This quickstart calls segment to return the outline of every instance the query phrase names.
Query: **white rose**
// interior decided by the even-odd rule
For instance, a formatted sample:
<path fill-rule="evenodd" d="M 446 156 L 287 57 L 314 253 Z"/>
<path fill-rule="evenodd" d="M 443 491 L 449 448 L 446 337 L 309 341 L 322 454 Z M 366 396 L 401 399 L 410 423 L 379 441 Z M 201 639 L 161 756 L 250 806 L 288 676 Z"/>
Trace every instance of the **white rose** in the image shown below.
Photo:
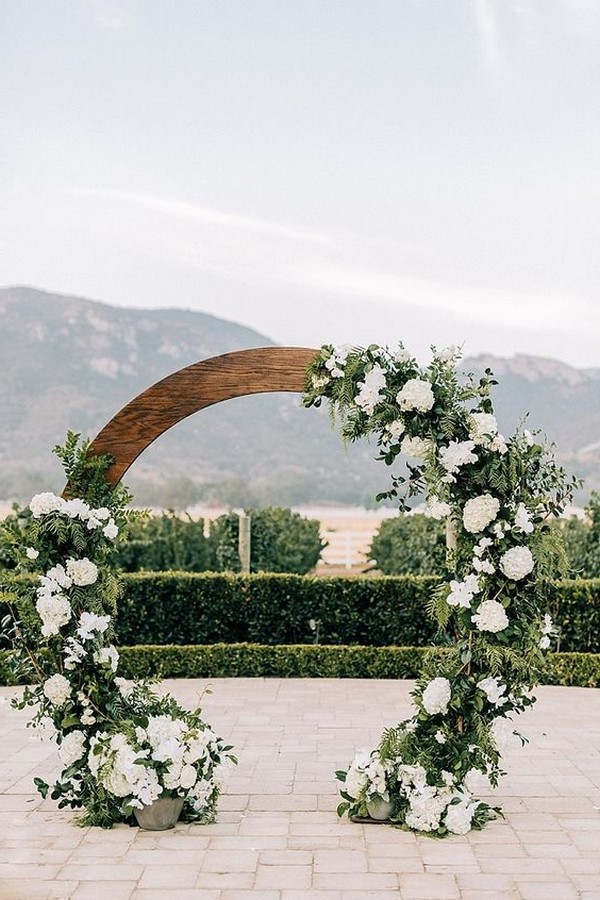
<path fill-rule="evenodd" d="M 75 585 L 82 586 L 86 586 L 94 584 L 97 580 L 98 576 L 98 568 L 92 561 L 87 558 L 78 559 L 69 558 L 66 563 L 66 568 L 67 574 Z"/>
<path fill-rule="evenodd" d="M 36 609 L 42 621 L 42 634 L 47 637 L 58 634 L 61 627 L 70 621 L 72 613 L 72 607 L 67 597 L 62 594 L 52 594 L 44 592 L 39 594 L 36 603 Z"/>
<path fill-rule="evenodd" d="M 508 579 L 515 580 L 519 580 L 531 573 L 535 565 L 533 556 L 528 547 L 522 546 L 510 548 L 501 556 L 499 564 L 501 570 Z"/>
<path fill-rule="evenodd" d="M 504 705 L 509 699 L 504 695 L 506 691 L 506 685 L 502 684 L 498 678 L 490 676 L 478 682 L 477 687 L 484 692 L 489 703 L 497 707 Z"/>
<path fill-rule="evenodd" d="M 76 730 L 68 733 L 64 738 L 58 750 L 59 756 L 65 768 L 69 768 L 74 762 L 78 760 L 84 755 L 86 736 L 82 731 Z"/>
<path fill-rule="evenodd" d="M 534 526 L 531 520 L 531 515 L 524 504 L 520 503 L 515 514 L 514 523 L 514 528 L 526 533 L 532 533 L 534 529 Z"/>
<path fill-rule="evenodd" d="M 402 410 L 415 410 L 421 412 L 427 412 L 434 406 L 435 399 L 430 382 L 419 379 L 409 379 L 398 393 L 396 399 Z"/>
<path fill-rule="evenodd" d="M 190 790 L 196 782 L 197 778 L 197 773 L 195 767 L 189 764 L 182 767 L 179 780 L 180 787 L 184 790 Z"/>
<path fill-rule="evenodd" d="M 52 512 L 62 510 L 65 505 L 65 501 L 60 497 L 51 492 L 42 492 L 34 496 L 30 502 L 29 507 L 35 519 Z"/>
<path fill-rule="evenodd" d="M 62 706 L 67 700 L 71 694 L 71 684 L 63 675 L 57 673 L 45 681 L 43 688 L 44 693 L 52 705 L 57 706 Z"/>
<path fill-rule="evenodd" d="M 117 670 L 119 657 L 118 650 L 112 645 L 103 647 L 94 654 L 94 660 L 99 664 L 109 664 L 113 672 Z"/>
<path fill-rule="evenodd" d="M 476 534 L 482 532 L 496 517 L 500 508 L 500 501 L 496 498 L 489 494 L 485 494 L 469 499 L 465 504 L 463 511 L 463 525 L 466 531 Z"/>
<path fill-rule="evenodd" d="M 476 624 L 478 630 L 496 633 L 505 629 L 510 624 L 503 605 L 496 600 L 490 599 L 482 602 L 476 614 L 471 617 L 472 621 Z"/>
<path fill-rule="evenodd" d="M 115 522 L 111 519 L 108 523 L 102 530 L 105 537 L 110 540 L 113 540 L 118 536 L 119 530 Z"/>
<path fill-rule="evenodd" d="M 422 704 L 424 708 L 431 716 L 439 713 L 446 714 L 451 695 L 451 686 L 449 680 L 443 677 L 436 677 L 428 683 L 422 694 Z"/>

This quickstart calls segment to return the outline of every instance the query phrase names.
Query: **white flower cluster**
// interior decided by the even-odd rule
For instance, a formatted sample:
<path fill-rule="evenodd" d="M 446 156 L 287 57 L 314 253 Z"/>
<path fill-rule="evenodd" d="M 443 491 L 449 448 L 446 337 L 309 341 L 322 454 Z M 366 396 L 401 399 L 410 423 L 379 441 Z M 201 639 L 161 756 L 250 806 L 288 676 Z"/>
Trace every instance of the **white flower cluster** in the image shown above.
<path fill-rule="evenodd" d="M 405 431 L 405 426 L 404 422 L 401 418 L 397 418 L 386 425 L 385 430 L 382 435 L 383 442 L 388 444 L 397 441 Z"/>
<path fill-rule="evenodd" d="M 451 697 L 451 686 L 449 680 L 444 677 L 436 677 L 429 682 L 423 691 L 422 696 L 422 704 L 424 709 L 431 715 L 435 715 L 439 713 L 446 714 Z"/>
<path fill-rule="evenodd" d="M 214 790 L 213 765 L 211 754 L 218 750 L 218 738 L 209 728 L 203 730 L 190 727 L 186 721 L 163 714 L 149 717 L 146 729 L 139 726 L 135 729 L 135 741 L 131 743 L 123 733 L 111 734 L 103 732 L 92 739 L 89 766 L 96 779 L 110 792 L 118 797 L 127 798 L 129 806 L 139 808 L 152 803 L 165 789 L 203 803 Z M 154 763 L 163 764 L 164 771 L 159 774 Z"/>
<path fill-rule="evenodd" d="M 449 832 L 456 834 L 465 834 L 470 830 L 476 806 L 470 794 L 464 790 L 460 791 L 452 787 L 455 778 L 448 772 L 447 784 L 443 787 L 434 786 L 427 784 L 427 773 L 421 765 L 409 766 L 399 765 L 398 770 L 399 781 L 407 798 L 409 807 L 405 819 L 406 824 L 417 831 L 430 832 L 439 829 L 441 825 L 445 825 Z"/>
<path fill-rule="evenodd" d="M 550 614 L 546 613 L 543 618 L 542 627 L 541 631 L 542 635 L 540 639 L 539 645 L 541 649 L 548 649 L 551 642 L 551 638 L 556 632 L 553 620 Z"/>
<path fill-rule="evenodd" d="M 496 600 L 492 599 L 482 601 L 476 613 L 471 618 L 478 630 L 493 633 L 497 633 L 505 629 L 509 624 L 509 620 L 502 604 Z"/>
<path fill-rule="evenodd" d="M 343 369 L 346 364 L 348 356 L 352 349 L 351 345 L 345 344 L 335 348 L 334 347 L 330 356 L 325 362 L 325 367 L 332 378 L 341 378 L 345 375 Z"/>
<path fill-rule="evenodd" d="M 401 409 L 406 411 L 413 410 L 419 412 L 427 412 L 433 407 L 435 400 L 431 384 L 421 379 L 413 378 L 406 381 L 402 388 L 397 394 L 396 399 Z"/>
<path fill-rule="evenodd" d="M 79 730 L 74 730 L 65 735 L 60 745 L 58 753 L 61 760 L 65 768 L 69 767 L 84 756 L 85 752 L 86 736 L 84 732 Z"/>
<path fill-rule="evenodd" d="M 72 614 L 72 607 L 69 598 L 64 592 L 70 589 L 73 585 L 80 586 L 89 586 L 96 582 L 98 575 L 98 568 L 93 562 L 86 558 L 78 560 L 70 558 L 66 562 L 66 568 L 59 564 L 52 567 L 43 575 L 39 577 L 40 585 L 37 589 L 36 609 L 42 620 L 42 634 L 46 637 L 58 634 L 61 628 L 71 620 Z"/>
<path fill-rule="evenodd" d="M 498 677 L 490 676 L 481 680 L 477 683 L 477 687 L 484 692 L 489 703 L 496 707 L 500 707 L 508 702 L 508 697 L 505 695 L 507 686 L 503 684 Z"/>
<path fill-rule="evenodd" d="M 432 446 L 430 441 L 417 436 L 415 437 L 406 436 L 401 443 L 401 452 L 405 455 L 424 460 L 428 455 Z"/>
<path fill-rule="evenodd" d="M 60 707 L 64 705 L 71 696 L 72 690 L 69 680 L 60 673 L 56 673 L 48 678 L 44 683 L 43 688 L 43 692 L 53 706 Z"/>
<path fill-rule="evenodd" d="M 450 506 L 447 502 L 443 501 L 436 495 L 430 495 L 427 500 L 426 515 L 436 520 L 441 520 L 448 517 L 452 511 Z"/>
<path fill-rule="evenodd" d="M 38 519 L 53 512 L 59 512 L 72 519 L 78 519 L 86 524 L 87 529 L 91 531 L 101 528 L 105 537 L 111 541 L 117 537 L 119 529 L 111 515 L 110 510 L 104 507 L 98 508 L 92 508 L 81 499 L 77 498 L 67 500 L 50 492 L 42 492 L 34 496 L 30 502 L 29 507 L 34 518 Z"/>
<path fill-rule="evenodd" d="M 472 462 L 476 462 L 479 457 L 473 452 L 475 445 L 474 441 L 470 440 L 464 441 L 451 441 L 447 447 L 441 448 L 440 453 L 440 461 L 443 467 L 449 475 L 454 475 L 458 470 L 462 466 Z"/>
<path fill-rule="evenodd" d="M 387 769 L 382 763 L 377 751 L 369 752 L 365 750 L 360 750 L 356 754 L 347 771 L 344 784 L 344 790 L 350 797 L 357 799 L 362 796 L 366 799 L 371 799 L 376 795 L 385 800 L 390 799 L 387 784 Z"/>
<path fill-rule="evenodd" d="M 453 580 L 450 581 L 450 591 L 447 598 L 448 605 L 456 607 L 470 608 L 474 595 L 481 590 L 477 575 L 471 573 L 461 581 Z"/>
<path fill-rule="evenodd" d="M 512 580 L 520 580 L 532 572 L 535 564 L 533 556 L 529 548 L 524 546 L 519 546 L 508 549 L 501 557 L 499 563 L 500 568 L 506 577 Z"/>
<path fill-rule="evenodd" d="M 531 519 L 531 515 L 526 506 L 522 503 L 520 503 L 517 508 L 514 518 L 514 529 L 522 532 L 523 533 L 532 533 L 535 528 Z"/>
<path fill-rule="evenodd" d="M 463 509 L 463 525 L 466 531 L 475 534 L 482 532 L 489 525 L 495 520 L 500 509 L 500 500 L 487 493 L 467 500 Z"/>
<path fill-rule="evenodd" d="M 386 378 L 384 370 L 378 365 L 374 365 L 369 371 L 365 373 L 364 380 L 358 384 L 358 391 L 355 397 L 355 404 L 361 408 L 366 414 L 371 415 L 374 410 L 376 405 L 384 399 L 383 389 L 386 387 Z"/>

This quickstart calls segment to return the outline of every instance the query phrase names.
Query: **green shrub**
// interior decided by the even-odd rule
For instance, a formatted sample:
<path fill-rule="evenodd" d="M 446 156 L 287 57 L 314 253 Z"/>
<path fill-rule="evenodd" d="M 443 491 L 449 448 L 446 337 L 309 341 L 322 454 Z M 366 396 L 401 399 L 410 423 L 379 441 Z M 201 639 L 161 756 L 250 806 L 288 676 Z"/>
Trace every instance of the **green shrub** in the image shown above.
<path fill-rule="evenodd" d="M 287 508 L 269 507 L 261 509 L 246 509 L 246 513 L 250 518 L 250 571 L 304 574 L 310 571 L 316 566 L 324 546 L 319 535 L 319 521 L 309 520 Z M 240 572 L 240 562 L 238 550 L 239 516 L 233 512 L 215 519 L 211 524 L 209 540 L 209 567 L 215 571 Z"/>
<path fill-rule="evenodd" d="M 373 538 L 368 555 L 374 562 L 379 570 L 386 575 L 428 575 L 444 570 L 446 555 L 445 527 L 442 523 L 422 514 L 409 514 L 384 520 Z"/>
<path fill-rule="evenodd" d="M 133 518 L 127 525 L 127 530 L 117 545 L 113 559 L 114 566 L 126 572 L 134 572 L 142 570 L 159 571 L 175 570 L 199 572 L 208 570 L 208 541 L 204 534 L 204 521 L 178 517 L 173 511 L 162 515 L 152 515 Z"/>

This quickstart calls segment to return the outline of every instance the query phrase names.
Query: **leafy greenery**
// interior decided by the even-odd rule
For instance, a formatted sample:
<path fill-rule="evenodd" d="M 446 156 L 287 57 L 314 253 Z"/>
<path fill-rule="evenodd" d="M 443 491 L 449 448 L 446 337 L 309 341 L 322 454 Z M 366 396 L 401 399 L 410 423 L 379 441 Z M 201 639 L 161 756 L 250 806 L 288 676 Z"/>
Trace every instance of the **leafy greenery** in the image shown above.
<path fill-rule="evenodd" d="M 432 575 L 442 571 L 445 565 L 446 555 L 445 529 L 441 523 L 423 514 L 416 513 L 384 520 L 373 538 L 368 554 L 369 558 L 373 560 L 377 568 L 385 575 Z"/>
<path fill-rule="evenodd" d="M 372 435 L 376 438 L 381 461 L 391 467 L 402 454 L 417 461 L 407 463 L 408 474 L 391 475 L 391 487 L 378 498 L 397 500 L 401 512 L 408 512 L 412 498 L 426 498 L 428 516 L 445 522 L 448 545 L 442 586 L 434 592 L 427 606 L 450 650 L 446 657 L 427 663 L 412 694 L 417 713 L 398 725 L 392 742 L 385 737 L 370 754 L 358 753 L 343 776 L 341 814 L 365 816 L 370 800 L 392 802 L 391 819 L 402 826 L 443 835 L 481 826 L 498 812 L 474 798 L 469 785 L 473 771 L 483 773 L 494 785 L 501 774 L 499 737 L 509 717 L 531 704 L 530 692 L 545 670 L 543 650 L 550 645 L 554 627 L 547 609 L 550 579 L 566 574 L 566 557 L 551 520 L 562 512 L 579 483 L 557 465 L 545 441 L 521 428 L 508 441 L 499 432 L 490 395 L 496 379 L 488 368 L 478 380 L 473 374 L 458 374 L 456 367 L 460 354 L 455 348 L 433 353 L 431 364 L 422 368 L 401 344 L 396 353 L 374 344 L 366 348 L 324 346 L 307 371 L 304 405 L 319 406 L 326 400 L 346 442 Z M 391 549 L 383 533 L 377 562 Z M 416 566 L 414 546 L 405 553 Z"/>

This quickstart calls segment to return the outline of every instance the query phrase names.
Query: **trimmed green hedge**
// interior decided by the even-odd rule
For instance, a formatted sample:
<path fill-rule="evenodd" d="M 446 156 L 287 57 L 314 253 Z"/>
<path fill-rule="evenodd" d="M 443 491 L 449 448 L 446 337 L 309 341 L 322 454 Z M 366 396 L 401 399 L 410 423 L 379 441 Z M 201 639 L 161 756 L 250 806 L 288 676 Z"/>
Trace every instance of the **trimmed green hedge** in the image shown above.
<path fill-rule="evenodd" d="M 246 642 L 275 645 L 313 642 L 314 636 L 309 625 L 310 619 L 319 620 L 319 641 L 326 644 L 389 645 L 421 645 L 431 643 L 435 634 L 435 625 L 427 616 L 426 605 L 437 578 L 411 577 L 365 579 L 357 577 L 319 578 L 295 575 L 265 574 L 246 575 L 203 573 L 140 573 L 124 575 L 125 595 L 119 604 L 116 627 L 119 643 L 123 645 L 156 644 L 204 644 L 218 641 L 231 643 Z"/>
<path fill-rule="evenodd" d="M 116 628 L 119 644 L 131 646 L 157 644 L 201 645 L 215 643 L 312 644 L 316 638 L 308 623 L 315 619 L 319 624 L 319 643 L 328 645 L 391 646 L 425 646 L 435 641 L 435 626 L 426 613 L 429 598 L 439 579 L 427 576 L 317 578 L 309 576 L 270 574 L 235 575 L 230 573 L 146 572 L 123 575 L 124 597 L 119 601 Z M 600 579 L 586 580 L 580 579 L 549 584 L 549 610 L 560 629 L 560 650 L 564 652 L 600 652 Z M 7 610 L 0 602 L 0 620 Z M 0 647 L 9 645 L 0 634 Z"/>
<path fill-rule="evenodd" d="M 120 675 L 130 678 L 158 677 L 165 678 L 271 677 L 391 679 L 415 678 L 419 674 L 427 648 L 419 647 L 382 647 L 303 645 L 290 645 L 226 644 L 220 643 L 201 646 L 144 646 L 120 648 Z M 544 683 L 586 687 L 600 687 L 600 654 L 559 653 L 549 655 L 550 671 Z M 4 650 L 0 655 L 0 684 L 15 684 L 8 660 L 8 654 Z M 440 648 L 434 652 L 443 654 L 444 650 Z"/>

